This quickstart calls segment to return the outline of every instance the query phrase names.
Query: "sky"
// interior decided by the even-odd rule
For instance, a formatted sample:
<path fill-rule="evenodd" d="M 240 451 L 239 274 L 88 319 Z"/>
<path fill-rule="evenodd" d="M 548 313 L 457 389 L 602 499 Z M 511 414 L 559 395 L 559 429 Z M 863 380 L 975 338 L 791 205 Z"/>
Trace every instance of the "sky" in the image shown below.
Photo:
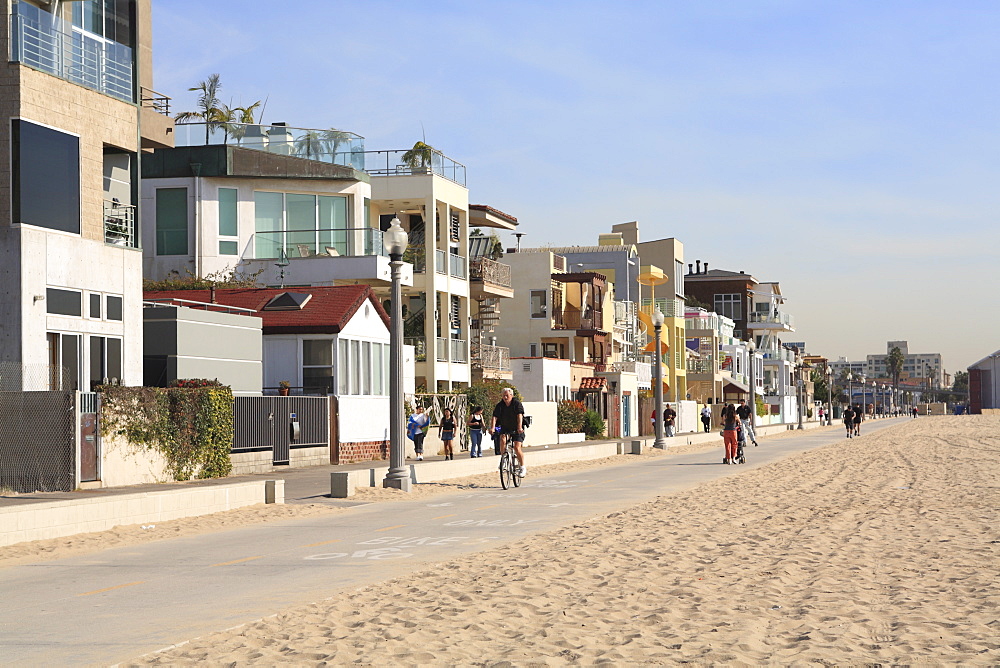
<path fill-rule="evenodd" d="M 186 90 L 216 72 L 222 77 L 221 100 L 232 105 L 265 101 L 262 122 L 349 130 L 365 137 L 367 150 L 408 148 L 421 139 L 467 167 L 470 203 L 489 205 L 518 217 L 523 246 L 593 244 L 617 222 L 639 221 L 640 241 L 676 236 L 685 246 L 685 262 L 708 261 L 712 268 L 747 271 L 760 281 L 779 281 L 797 328 L 786 340 L 806 342 L 808 353 L 854 360 L 886 352 L 887 340 L 907 340 L 912 353 L 942 353 L 946 370 L 954 373 L 1000 348 L 1000 186 L 1000 87 L 1000 4 L 992 0 L 947 2 L 912 0 L 759 0 L 574 2 L 416 2 L 303 0 L 283 6 L 227 0 L 154 0 L 154 89 L 173 98 L 173 111 L 194 110 L 196 95 Z"/>

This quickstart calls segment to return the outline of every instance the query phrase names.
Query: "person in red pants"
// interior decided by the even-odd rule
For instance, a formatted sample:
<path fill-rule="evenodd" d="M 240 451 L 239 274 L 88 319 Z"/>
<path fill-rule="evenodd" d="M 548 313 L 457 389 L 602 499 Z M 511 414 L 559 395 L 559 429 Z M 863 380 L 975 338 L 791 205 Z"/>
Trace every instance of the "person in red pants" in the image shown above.
<path fill-rule="evenodd" d="M 734 405 L 729 403 L 723 411 L 721 425 L 723 428 L 723 433 L 725 452 L 724 464 L 734 464 L 738 448 L 739 432 L 741 428 L 741 424 Z"/>

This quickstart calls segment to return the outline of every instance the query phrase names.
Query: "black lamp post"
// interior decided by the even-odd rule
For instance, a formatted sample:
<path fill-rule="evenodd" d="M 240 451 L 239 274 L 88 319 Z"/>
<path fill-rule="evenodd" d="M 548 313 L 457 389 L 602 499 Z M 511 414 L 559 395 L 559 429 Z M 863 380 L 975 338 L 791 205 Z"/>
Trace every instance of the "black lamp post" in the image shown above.
<path fill-rule="evenodd" d="M 403 349 L 403 336 L 401 282 L 402 257 L 408 243 L 408 237 L 398 218 L 394 217 L 384 235 L 383 240 L 389 255 L 391 271 L 390 313 L 390 465 L 382 486 L 409 492 L 411 488 L 411 481 L 405 466 L 404 437 L 404 409 L 402 387 Z"/>

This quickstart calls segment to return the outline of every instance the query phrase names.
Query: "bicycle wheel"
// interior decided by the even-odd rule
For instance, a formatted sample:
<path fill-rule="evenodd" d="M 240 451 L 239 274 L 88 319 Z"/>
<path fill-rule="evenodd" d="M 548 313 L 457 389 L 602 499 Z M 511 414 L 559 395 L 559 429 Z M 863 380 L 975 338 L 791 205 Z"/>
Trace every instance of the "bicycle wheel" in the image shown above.
<path fill-rule="evenodd" d="M 516 478 L 516 476 L 512 476 L 512 470 L 510 465 L 511 457 L 509 451 L 502 454 L 499 470 L 501 486 L 505 491 L 511 486 L 512 478 Z"/>
<path fill-rule="evenodd" d="M 518 472 L 519 470 L 519 466 L 516 457 L 512 456 L 510 459 L 511 477 L 515 487 L 519 487 L 521 483 L 521 477 Z"/>

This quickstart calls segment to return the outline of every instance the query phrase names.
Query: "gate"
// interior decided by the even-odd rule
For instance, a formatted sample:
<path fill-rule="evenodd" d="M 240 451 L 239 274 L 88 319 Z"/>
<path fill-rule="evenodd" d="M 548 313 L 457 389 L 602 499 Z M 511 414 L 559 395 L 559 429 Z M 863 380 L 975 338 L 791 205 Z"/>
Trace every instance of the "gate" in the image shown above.
<path fill-rule="evenodd" d="M 80 404 L 79 420 L 80 428 L 80 482 L 96 481 L 100 479 L 100 436 L 98 426 L 98 421 L 100 394 L 92 392 L 80 392 Z"/>
<path fill-rule="evenodd" d="M 327 447 L 329 443 L 329 412 L 327 397 L 289 396 L 249 396 L 245 397 L 234 397 L 234 442 L 232 448 L 233 453 L 267 450 L 272 451 L 272 461 L 274 465 L 289 465 L 291 449 L 314 447 Z"/>
<path fill-rule="evenodd" d="M 622 398 L 622 425 L 623 423 L 622 434 L 623 437 L 629 437 L 632 435 L 631 430 L 631 417 L 632 413 L 631 409 L 632 405 L 632 396 L 629 394 L 625 394 Z"/>
<path fill-rule="evenodd" d="M 76 394 L 72 392 L 40 391 L 36 392 L 0 392 L 0 488 L 20 493 L 29 493 L 37 491 L 72 491 L 76 485 Z"/>

